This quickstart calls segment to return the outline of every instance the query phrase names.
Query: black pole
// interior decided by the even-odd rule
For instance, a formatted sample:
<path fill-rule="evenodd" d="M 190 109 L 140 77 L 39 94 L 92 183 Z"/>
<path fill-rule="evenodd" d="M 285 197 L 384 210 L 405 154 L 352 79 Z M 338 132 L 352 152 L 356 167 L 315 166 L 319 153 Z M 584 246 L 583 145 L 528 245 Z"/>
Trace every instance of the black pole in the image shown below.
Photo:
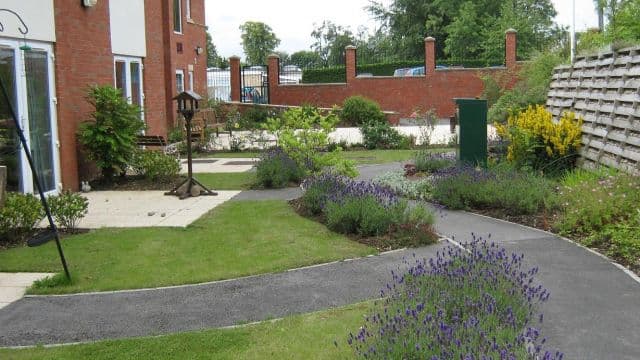
<path fill-rule="evenodd" d="M 53 231 L 58 251 L 64 270 L 66 276 L 68 280 L 71 280 L 70 274 L 68 268 L 61 245 L 58 230 L 53 219 L 48 203 L 43 191 L 40 179 L 36 171 L 32 157 L 22 129 L 18 121 L 18 119 L 2 79 L 0 79 L 0 85 L 4 97 L 14 121 L 15 126 L 24 150 L 37 188 L 40 196 L 41 203 L 45 210 L 51 231 Z"/>
<path fill-rule="evenodd" d="M 184 112 L 184 116 L 186 124 L 187 140 L 187 158 L 188 162 L 187 166 L 188 168 L 188 178 L 190 182 L 193 179 L 192 162 L 192 130 L 191 126 L 194 113 L 190 112 Z M 188 190 L 190 191 L 191 185 L 190 185 Z"/>

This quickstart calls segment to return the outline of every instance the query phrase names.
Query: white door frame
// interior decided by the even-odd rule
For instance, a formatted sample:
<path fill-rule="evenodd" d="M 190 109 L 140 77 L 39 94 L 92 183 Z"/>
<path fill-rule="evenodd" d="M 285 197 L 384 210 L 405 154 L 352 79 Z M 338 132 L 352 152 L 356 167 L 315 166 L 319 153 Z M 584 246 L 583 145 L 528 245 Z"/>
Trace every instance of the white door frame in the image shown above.
<path fill-rule="evenodd" d="M 140 97 L 139 101 L 141 110 L 141 119 L 145 121 L 144 113 L 145 101 L 144 88 L 143 65 L 142 58 L 138 57 L 126 56 L 118 55 L 114 55 L 113 65 L 114 67 L 114 86 L 116 86 L 116 62 L 125 62 L 125 72 L 126 84 L 123 95 L 127 98 L 128 103 L 132 104 L 132 87 L 133 85 L 131 79 L 131 63 L 137 63 L 139 66 L 140 83 L 140 87 L 139 91 Z"/>
<path fill-rule="evenodd" d="M 5 38 L 0 38 L 0 46 L 13 49 L 15 54 L 15 64 L 17 102 L 15 111 L 17 115 L 28 145 L 31 147 L 30 130 L 28 115 L 27 88 L 26 83 L 26 73 L 24 55 L 20 47 L 25 45 L 29 46 L 34 50 L 44 51 L 47 53 L 49 94 L 50 102 L 49 106 L 51 134 L 51 148 L 53 160 L 53 164 L 55 189 L 51 191 L 45 192 L 45 194 L 57 194 L 62 189 L 60 163 L 58 127 L 57 118 L 57 100 L 55 90 L 55 74 L 53 48 L 50 43 L 26 40 L 17 40 Z M 26 155 L 22 149 L 22 145 L 20 145 L 19 159 L 21 171 L 21 191 L 24 193 L 34 193 L 38 191 L 33 185 L 33 179 Z"/>

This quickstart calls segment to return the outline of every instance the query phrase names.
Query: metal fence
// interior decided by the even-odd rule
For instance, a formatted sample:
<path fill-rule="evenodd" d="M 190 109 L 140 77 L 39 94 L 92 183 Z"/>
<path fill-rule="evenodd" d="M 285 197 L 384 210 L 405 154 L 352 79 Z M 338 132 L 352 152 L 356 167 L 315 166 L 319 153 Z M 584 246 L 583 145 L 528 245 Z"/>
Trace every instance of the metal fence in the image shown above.
<path fill-rule="evenodd" d="M 268 70 L 268 66 L 264 65 L 252 65 L 250 66 L 243 66 L 241 69 L 241 102 L 246 103 L 265 104 L 269 104 L 269 91 Z"/>
<path fill-rule="evenodd" d="M 230 70 L 229 68 L 225 69 L 215 68 L 208 68 L 207 71 L 207 88 L 209 99 L 221 101 L 231 101 L 231 85 L 230 81 L 231 77 Z"/>

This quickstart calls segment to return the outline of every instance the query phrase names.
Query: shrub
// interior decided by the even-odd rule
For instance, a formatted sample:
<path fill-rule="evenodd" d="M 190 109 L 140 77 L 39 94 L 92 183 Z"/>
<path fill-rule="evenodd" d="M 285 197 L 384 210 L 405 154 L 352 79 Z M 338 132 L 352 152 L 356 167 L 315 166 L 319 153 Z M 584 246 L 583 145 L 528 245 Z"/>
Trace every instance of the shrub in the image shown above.
<path fill-rule="evenodd" d="M 605 171 L 589 175 L 579 171 L 576 175 L 567 175 L 563 180 L 563 185 L 560 190 L 561 204 L 561 215 L 555 228 L 563 233 L 571 233 L 580 235 L 598 232 L 609 224 L 624 223 L 634 216 L 640 202 L 640 179 L 631 175 L 621 174 L 614 175 Z"/>
<path fill-rule="evenodd" d="M 478 169 L 466 165 L 439 171 L 435 176 L 432 193 L 432 198 L 439 203 L 452 209 L 494 209 L 503 211 L 509 215 L 535 214 L 546 209 L 551 209 L 556 206 L 555 183 L 537 174 L 506 168 L 498 168 L 490 170 Z"/>
<path fill-rule="evenodd" d="M 167 139 L 170 144 L 178 143 L 184 141 L 184 140 L 186 136 L 185 132 L 182 128 L 178 126 L 179 127 L 174 127 L 168 134 Z"/>
<path fill-rule="evenodd" d="M 415 164 L 417 171 L 422 172 L 432 173 L 445 168 L 454 166 L 456 162 L 456 158 L 455 154 L 447 153 L 434 153 L 430 151 L 426 151 L 422 150 L 417 152 L 415 158 Z"/>
<path fill-rule="evenodd" d="M 577 156 L 577 152 L 581 145 L 581 134 L 582 118 L 576 118 L 574 113 L 568 112 L 563 114 L 559 122 L 554 122 L 552 114 L 542 106 L 530 107 L 526 110 L 509 118 L 507 124 L 495 124 L 497 133 L 504 139 L 509 142 L 507 158 L 520 168 L 528 168 L 550 172 L 560 172 L 574 167 Z"/>
<path fill-rule="evenodd" d="M 304 83 L 346 83 L 346 70 L 345 66 L 334 66 L 332 67 L 312 69 L 304 69 L 303 72 L 301 82 Z"/>
<path fill-rule="evenodd" d="M 275 114 L 264 107 L 254 105 L 245 110 L 240 116 L 238 124 L 240 129 L 251 130 L 260 128 L 262 124 L 266 123 L 267 118 L 277 116 Z"/>
<path fill-rule="evenodd" d="M 0 243 L 5 243 L 9 244 L 23 241 L 27 238 L 35 233 L 37 223 L 44 218 L 44 212 L 39 199 L 30 194 L 8 193 L 6 197 L 4 206 L 0 208 Z"/>
<path fill-rule="evenodd" d="M 56 196 L 50 196 L 48 199 L 48 203 L 53 217 L 60 227 L 64 228 L 69 231 L 76 232 L 80 220 L 88 213 L 88 202 L 87 198 L 77 193 L 67 190 Z"/>
<path fill-rule="evenodd" d="M 418 180 L 410 180 L 405 177 L 403 171 L 391 171 L 377 176 L 373 181 L 377 184 L 388 187 L 398 195 L 412 199 L 425 199 L 430 192 L 431 184 L 430 180 L 426 178 Z"/>
<path fill-rule="evenodd" d="M 481 241 L 476 241 L 465 245 L 469 252 L 456 247 L 450 246 L 431 259 L 417 259 L 414 263 L 404 262 L 410 268 L 403 273 L 392 272 L 393 280 L 381 290 L 382 309 L 366 317 L 365 323 L 356 334 L 349 334 L 347 341 L 359 358 L 378 359 L 523 359 L 529 358 L 562 359 L 562 353 L 544 351 L 541 346 L 546 342 L 536 327 L 541 325 L 543 317 L 539 310 L 540 305 L 548 300 L 550 293 L 537 283 L 538 268 L 523 269 L 523 255 L 507 254 L 506 249 Z"/>
<path fill-rule="evenodd" d="M 273 148 L 262 153 L 260 161 L 257 166 L 257 179 L 258 185 L 267 188 L 283 188 L 292 183 L 299 183 L 304 175 L 304 172 L 293 159 L 292 159 L 280 148 Z"/>
<path fill-rule="evenodd" d="M 334 129 L 340 119 L 332 112 L 324 116 L 317 108 L 309 107 L 287 109 L 280 117 L 269 118 L 263 128 L 276 135 L 278 144 L 287 155 L 297 163 L 299 167 L 309 174 L 319 173 L 327 168 L 331 168 L 347 176 L 355 177 L 357 173 L 354 161 L 343 159 L 340 155 L 341 148 L 335 148 L 332 152 L 324 151 L 329 146 L 329 135 Z"/>
<path fill-rule="evenodd" d="M 364 124 L 360 128 L 363 138 L 363 145 L 368 149 L 406 149 L 410 148 L 411 144 L 408 138 L 402 135 L 396 130 L 391 127 L 387 122 L 369 122 Z"/>
<path fill-rule="evenodd" d="M 384 248 L 408 246 L 416 246 L 434 242 L 436 238 L 432 230 L 433 218 L 430 212 L 425 209 L 421 210 L 410 209 L 406 201 L 399 198 L 389 189 L 369 182 L 354 181 L 329 173 L 307 179 L 303 183 L 304 192 L 302 199 L 303 207 L 310 213 L 324 215 L 328 227 L 336 232 L 366 236 L 389 236 L 382 240 Z"/>
<path fill-rule="evenodd" d="M 366 123 L 379 123 L 386 122 L 386 118 L 379 105 L 374 101 L 361 96 L 352 96 L 344 100 L 342 109 L 340 112 L 340 117 L 343 123 L 353 126 L 359 126 Z"/>
<path fill-rule="evenodd" d="M 595 247 L 604 251 L 605 254 L 636 271 L 640 270 L 640 209 L 636 209 L 636 214 L 632 218 L 620 223 L 605 225 L 602 230 L 586 238 L 583 242 L 588 246 Z"/>
<path fill-rule="evenodd" d="M 549 88 L 552 78 L 553 69 L 563 61 L 563 57 L 554 53 L 541 53 L 523 66 L 518 75 L 519 80 L 512 89 L 506 89 L 510 82 L 510 79 L 499 78 L 483 77 L 486 90 L 482 96 L 490 101 L 490 107 L 488 113 L 488 120 L 494 122 L 505 122 L 510 115 L 518 112 L 526 108 L 531 105 L 542 104 L 546 103 Z"/>
<path fill-rule="evenodd" d="M 110 86 L 95 86 L 89 90 L 88 101 L 95 109 L 91 115 L 92 121 L 81 124 L 79 134 L 80 143 L 87 149 L 89 158 L 95 161 L 97 166 L 101 169 L 102 175 L 106 180 L 110 180 L 114 174 L 123 173 L 130 162 L 136 149 L 136 136 L 146 127 L 140 117 L 141 110 L 136 106 L 128 103 L 122 95 L 121 91 Z"/>
<path fill-rule="evenodd" d="M 170 179 L 178 175 L 181 168 L 180 161 L 173 156 L 165 154 L 161 151 L 145 150 L 138 150 L 135 154 L 132 160 L 131 165 L 135 173 L 136 173 L 154 181 Z"/>

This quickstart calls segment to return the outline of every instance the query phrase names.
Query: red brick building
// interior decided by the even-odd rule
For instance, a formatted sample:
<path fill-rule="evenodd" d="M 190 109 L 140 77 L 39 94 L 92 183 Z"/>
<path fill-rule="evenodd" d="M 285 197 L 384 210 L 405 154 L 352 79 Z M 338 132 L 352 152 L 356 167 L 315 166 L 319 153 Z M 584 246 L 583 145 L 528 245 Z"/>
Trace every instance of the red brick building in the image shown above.
<path fill-rule="evenodd" d="M 129 101 L 143 107 L 143 118 L 148 128 L 147 133 L 163 135 L 175 124 L 175 106 L 171 99 L 182 89 L 190 89 L 202 94 L 206 94 L 206 36 L 204 0 L 41 0 L 37 1 L 3 0 L 4 11 L 0 11 L 0 76 L 8 86 L 35 160 L 47 191 L 54 192 L 63 188 L 78 189 L 79 181 L 88 179 L 89 174 L 84 173 L 76 135 L 79 123 L 89 119 L 91 107 L 85 100 L 88 87 L 92 85 L 112 85 L 120 88 Z M 17 152 L 0 157 L 0 165 L 8 165 L 11 190 L 33 192 L 32 178 L 23 153 Z M 9 118 L 5 100 L 0 99 L 0 120 Z"/>

